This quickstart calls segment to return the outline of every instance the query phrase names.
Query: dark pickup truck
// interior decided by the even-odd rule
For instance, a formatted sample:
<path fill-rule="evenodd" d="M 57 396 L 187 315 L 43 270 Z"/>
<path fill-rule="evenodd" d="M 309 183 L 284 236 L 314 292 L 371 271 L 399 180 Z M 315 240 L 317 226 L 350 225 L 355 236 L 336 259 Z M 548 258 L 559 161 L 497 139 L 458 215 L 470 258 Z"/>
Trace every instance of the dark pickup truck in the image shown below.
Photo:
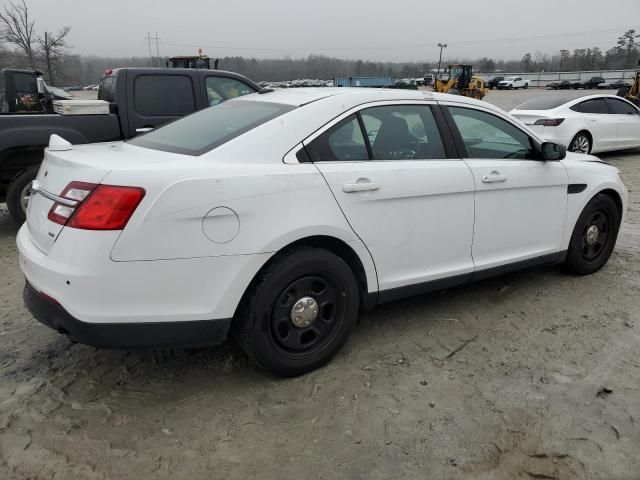
<path fill-rule="evenodd" d="M 222 102 L 233 97 L 261 91 L 261 87 L 245 77 L 231 72 L 198 69 L 123 68 L 106 71 L 99 85 L 98 100 L 108 101 L 108 112 L 93 114 L 53 114 L 57 99 L 64 98 L 64 93 L 46 85 L 37 71 L 7 69 L 0 71 L 0 202 L 5 201 L 12 217 L 19 223 L 24 222 L 30 191 L 31 181 L 35 178 L 50 136 L 56 134 L 75 144 L 113 141 L 126 139 L 190 113 Z"/>

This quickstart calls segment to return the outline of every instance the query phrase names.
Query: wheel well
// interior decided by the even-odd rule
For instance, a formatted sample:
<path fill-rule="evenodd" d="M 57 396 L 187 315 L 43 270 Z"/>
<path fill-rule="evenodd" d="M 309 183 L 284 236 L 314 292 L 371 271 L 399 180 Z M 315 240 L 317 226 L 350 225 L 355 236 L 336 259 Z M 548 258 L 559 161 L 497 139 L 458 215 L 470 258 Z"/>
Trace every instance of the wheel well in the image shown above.
<path fill-rule="evenodd" d="M 607 190 L 600 191 L 599 194 L 600 194 L 608 196 L 615 202 L 620 218 L 622 218 L 623 212 L 623 207 L 622 200 L 618 192 L 612 189 L 605 189 Z"/>
<path fill-rule="evenodd" d="M 256 274 L 245 291 L 243 297 L 250 293 L 263 271 L 279 258 L 295 248 L 303 246 L 319 248 L 326 250 L 336 255 L 345 261 L 355 276 L 360 289 L 360 296 L 361 306 L 364 308 L 372 307 L 375 300 L 368 295 L 368 286 L 365 269 L 360 259 L 354 250 L 345 242 L 334 237 L 328 236 L 312 236 L 303 238 L 289 244 L 282 248 L 266 262 Z"/>
<path fill-rule="evenodd" d="M 580 134 L 586 134 L 589 138 L 591 145 L 591 149 L 593 149 L 594 145 L 593 141 L 593 137 L 591 133 L 588 130 L 584 129 L 582 130 L 581 130 L 574 135 L 572 141 L 573 143 L 573 139 Z"/>

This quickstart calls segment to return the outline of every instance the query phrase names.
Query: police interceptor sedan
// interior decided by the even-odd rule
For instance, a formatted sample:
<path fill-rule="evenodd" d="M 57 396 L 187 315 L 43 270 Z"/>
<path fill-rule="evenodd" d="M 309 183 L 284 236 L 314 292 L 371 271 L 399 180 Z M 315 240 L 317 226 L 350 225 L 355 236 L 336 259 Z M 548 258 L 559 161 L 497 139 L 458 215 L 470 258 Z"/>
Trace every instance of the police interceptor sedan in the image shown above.
<path fill-rule="evenodd" d="M 211 107 L 125 142 L 73 146 L 54 135 L 35 182 L 26 220 L 17 237 L 21 267 L 26 277 L 24 300 L 36 319 L 78 342 L 103 347 L 202 346 L 219 344 L 231 335 L 254 361 L 277 376 L 301 375 L 328 362 L 345 344 L 361 309 L 410 295 L 454 286 L 532 265 L 558 263 L 574 274 L 592 274 L 606 263 L 615 245 L 627 202 L 627 193 L 616 168 L 589 156 L 567 153 L 562 146 L 542 141 L 537 134 L 493 105 L 463 97 L 412 91 L 374 89 L 323 88 L 286 90 L 245 96 Z"/>

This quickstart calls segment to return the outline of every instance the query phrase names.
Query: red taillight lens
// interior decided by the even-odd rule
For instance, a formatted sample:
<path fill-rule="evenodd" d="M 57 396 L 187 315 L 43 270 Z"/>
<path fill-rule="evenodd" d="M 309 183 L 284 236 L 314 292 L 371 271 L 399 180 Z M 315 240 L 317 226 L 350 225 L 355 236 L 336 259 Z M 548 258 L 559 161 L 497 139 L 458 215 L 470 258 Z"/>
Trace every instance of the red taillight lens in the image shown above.
<path fill-rule="evenodd" d="M 558 126 L 563 123 L 564 119 L 565 118 L 558 118 L 556 119 L 541 119 L 536 121 L 534 125 L 549 126 Z"/>
<path fill-rule="evenodd" d="M 96 187 L 98 185 L 90 183 L 73 181 L 63 191 L 60 196 L 67 199 L 79 202 L 83 201 Z M 74 212 L 77 207 L 71 207 L 55 202 L 48 213 L 48 219 L 55 223 L 62 225 L 65 225 Z"/>
<path fill-rule="evenodd" d="M 130 187 L 106 185 L 99 185 L 80 205 L 70 219 L 67 226 L 74 228 L 92 230 L 120 230 L 124 228 L 145 194 L 145 190 L 138 187 Z"/>
<path fill-rule="evenodd" d="M 71 182 L 62 193 L 61 197 L 78 202 L 76 206 L 69 206 L 56 202 L 49 211 L 48 218 L 53 222 L 73 228 L 92 230 L 120 230 L 124 228 L 145 194 L 145 190 L 138 187 L 117 186 L 109 185 L 99 185 L 83 182 Z"/>

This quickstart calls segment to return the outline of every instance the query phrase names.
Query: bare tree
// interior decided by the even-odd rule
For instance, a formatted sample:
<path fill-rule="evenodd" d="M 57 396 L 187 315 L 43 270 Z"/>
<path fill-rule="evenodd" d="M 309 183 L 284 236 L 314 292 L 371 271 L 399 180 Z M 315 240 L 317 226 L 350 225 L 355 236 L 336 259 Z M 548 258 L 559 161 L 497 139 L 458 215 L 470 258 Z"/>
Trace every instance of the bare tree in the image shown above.
<path fill-rule="evenodd" d="M 4 12 L 0 12 L 0 36 L 5 42 L 17 45 L 25 54 L 31 67 L 35 69 L 35 57 L 33 48 L 34 40 L 34 21 L 30 19 L 28 8 L 24 0 L 22 0 L 18 3 L 10 2 L 9 5 L 4 7 Z"/>
<path fill-rule="evenodd" d="M 55 85 L 55 64 L 58 59 L 64 56 L 67 46 L 65 38 L 71 30 L 71 26 L 65 26 L 56 33 L 49 32 L 45 32 L 43 36 L 38 38 L 37 41 L 44 55 L 49 81 Z"/>

